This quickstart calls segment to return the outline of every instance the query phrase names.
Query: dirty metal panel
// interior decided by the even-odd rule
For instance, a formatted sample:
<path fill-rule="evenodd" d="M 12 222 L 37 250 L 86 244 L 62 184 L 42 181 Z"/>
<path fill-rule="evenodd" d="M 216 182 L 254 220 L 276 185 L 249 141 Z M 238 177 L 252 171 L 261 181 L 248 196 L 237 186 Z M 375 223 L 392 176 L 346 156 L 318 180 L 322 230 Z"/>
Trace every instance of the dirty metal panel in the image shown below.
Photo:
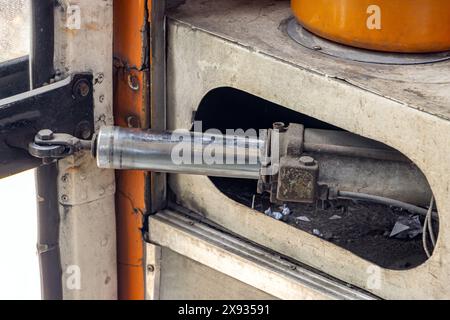
<path fill-rule="evenodd" d="M 290 300 L 294 299 L 301 300 L 319 299 L 324 300 L 328 299 L 351 300 L 373 300 L 377 298 L 355 287 L 350 287 L 343 283 L 323 275 L 300 264 L 283 259 L 279 256 L 260 247 L 242 240 L 219 229 L 209 226 L 206 219 L 198 220 L 192 215 L 187 216 L 171 210 L 165 210 L 149 218 L 150 241 L 164 247 L 226 275 L 242 282 L 277 298 Z"/>
<path fill-rule="evenodd" d="M 287 33 L 287 23 L 293 14 L 291 10 L 289 1 L 263 0 L 189 0 L 169 12 L 169 17 L 176 21 L 182 22 L 191 27 L 223 38 L 265 55 L 327 77 L 329 80 L 341 81 L 363 90 L 391 99 L 409 107 L 450 120 L 450 61 L 420 65 L 388 65 L 363 63 L 336 58 L 313 51 L 300 45 L 289 37 Z"/>
<path fill-rule="evenodd" d="M 117 299 L 117 259 L 115 205 L 114 197 L 115 191 L 115 177 L 113 171 L 103 171 L 97 168 L 94 160 L 89 154 L 67 157 L 58 163 L 58 193 L 60 221 L 59 241 L 63 287 L 62 299 Z M 112 105 L 113 101 L 113 61 L 112 57 L 113 37 L 113 0 L 98 1 L 81 0 L 77 1 L 59 1 L 55 10 L 55 45 L 55 70 L 60 70 L 64 75 L 90 69 L 93 75 L 93 108 L 95 129 L 105 125 L 113 125 Z M 77 290 L 67 285 L 73 274 L 73 266 L 77 266 L 81 272 L 80 285 Z M 90 192 L 89 197 L 82 196 L 88 189 Z M 68 196 L 76 196 L 72 200 Z"/>
<path fill-rule="evenodd" d="M 384 298 L 447 298 L 450 294 L 445 284 L 449 281 L 448 263 L 450 255 L 447 245 L 450 235 L 447 231 L 450 227 L 450 200 L 448 196 L 450 163 L 447 159 L 449 154 L 450 124 L 441 113 L 430 112 L 442 92 L 448 93 L 448 73 L 444 74 L 440 70 L 448 67 L 446 62 L 435 65 L 380 69 L 368 65 L 327 62 L 321 54 L 306 53 L 287 37 L 273 40 L 274 33 L 279 34 L 279 22 L 290 15 L 287 1 L 220 1 L 203 2 L 192 0 L 177 8 L 168 24 L 168 115 L 177 115 L 168 119 L 168 129 L 190 128 L 193 113 L 208 92 L 219 87 L 232 87 L 365 137 L 379 141 L 398 150 L 414 162 L 424 173 L 435 195 L 439 212 L 440 228 L 439 238 L 433 256 L 425 263 L 413 269 L 402 271 L 379 268 L 372 263 L 335 245 L 268 217 L 229 199 L 206 178 L 183 175 L 170 176 L 170 187 L 174 192 L 178 203 L 195 211 L 205 213 L 210 220 L 252 241 L 272 249 Z M 422 104 L 430 103 L 425 113 L 405 103 L 406 99 L 399 101 L 353 84 L 357 80 L 373 85 L 387 88 L 388 83 L 380 78 L 374 82 L 373 73 L 378 76 L 425 80 L 408 83 L 389 83 L 396 95 L 402 86 L 418 86 L 427 93 L 418 101 Z M 374 287 L 368 281 L 368 274 L 371 270 L 376 272 L 382 286 Z M 328 75 L 336 74 L 339 69 L 343 76 L 338 79 Z M 353 75 L 352 82 L 339 80 L 348 78 L 349 73 Z M 233 29 L 234 37 L 223 34 Z M 324 75 L 325 66 L 331 73 Z M 259 45 L 248 45 L 253 40 Z M 264 37 L 265 41 L 258 41 L 259 37 Z M 413 95 L 405 94 L 411 100 Z"/>

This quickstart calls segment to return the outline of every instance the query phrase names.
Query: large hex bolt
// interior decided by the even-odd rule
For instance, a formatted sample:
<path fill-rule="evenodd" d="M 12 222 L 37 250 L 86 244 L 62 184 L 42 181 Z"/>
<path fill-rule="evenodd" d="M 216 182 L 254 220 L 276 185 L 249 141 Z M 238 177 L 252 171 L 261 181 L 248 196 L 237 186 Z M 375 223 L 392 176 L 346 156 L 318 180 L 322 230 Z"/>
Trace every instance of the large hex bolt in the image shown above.
<path fill-rule="evenodd" d="M 54 135 L 53 131 L 52 131 L 48 129 L 43 129 L 45 130 L 40 130 L 37 135 L 37 138 L 43 141 L 48 141 L 53 139 Z"/>

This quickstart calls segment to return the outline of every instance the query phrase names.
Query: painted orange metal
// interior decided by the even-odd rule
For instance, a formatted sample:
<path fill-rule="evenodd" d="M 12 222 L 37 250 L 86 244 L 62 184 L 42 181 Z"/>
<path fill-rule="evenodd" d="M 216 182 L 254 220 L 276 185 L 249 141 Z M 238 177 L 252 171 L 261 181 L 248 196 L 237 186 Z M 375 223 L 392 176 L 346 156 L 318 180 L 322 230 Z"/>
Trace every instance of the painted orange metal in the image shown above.
<path fill-rule="evenodd" d="M 148 66 L 146 66 L 147 52 L 144 48 L 146 34 L 147 0 L 114 0 L 114 56 L 115 60 L 114 111 L 116 125 L 128 127 L 132 126 L 147 127 L 149 122 L 148 107 L 149 90 L 148 85 Z M 141 230 L 143 226 L 144 215 L 146 211 L 145 192 L 146 185 L 149 178 L 147 172 L 137 171 L 117 171 L 116 176 L 117 193 L 116 200 L 118 263 L 118 295 L 120 300 L 137 300 L 144 299 L 144 276 L 145 272 L 144 249 L 144 243 Z"/>
<path fill-rule="evenodd" d="M 296 17 L 303 26 L 312 32 L 325 38 L 341 43 L 357 47 L 376 50 L 394 52 L 434 52 L 450 50 L 450 1 L 446 0 L 291 0 L 292 8 Z"/>

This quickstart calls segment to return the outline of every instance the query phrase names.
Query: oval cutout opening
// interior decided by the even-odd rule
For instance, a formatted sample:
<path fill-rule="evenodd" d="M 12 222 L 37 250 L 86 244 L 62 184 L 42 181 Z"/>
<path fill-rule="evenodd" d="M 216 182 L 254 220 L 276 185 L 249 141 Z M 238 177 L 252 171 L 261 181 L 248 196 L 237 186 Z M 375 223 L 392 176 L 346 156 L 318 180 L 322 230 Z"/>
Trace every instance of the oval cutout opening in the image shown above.
<path fill-rule="evenodd" d="M 290 214 L 280 219 L 285 223 L 321 238 L 383 268 L 394 270 L 406 270 L 414 268 L 426 262 L 428 258 L 424 250 L 422 231 L 425 223 L 425 214 L 408 210 L 403 207 L 359 199 L 348 199 L 340 198 L 332 200 L 319 200 L 312 204 L 305 204 L 286 202 L 285 205 L 289 208 Z M 274 122 L 298 123 L 312 129 L 344 131 L 340 128 L 233 88 L 223 87 L 212 90 L 205 96 L 194 115 L 194 121 L 202 121 L 202 130 L 217 129 L 225 133 L 227 129 L 257 130 L 271 128 Z M 211 177 L 212 182 L 226 196 L 263 214 L 269 209 L 282 212 L 283 206 L 271 204 L 268 194 L 257 194 L 257 182 L 252 180 Z M 431 222 L 434 238 L 437 239 L 439 227 L 438 214 L 434 212 L 435 217 Z M 429 230 L 426 236 L 428 249 L 432 255 L 432 247 Z M 426 213 L 427 206 L 422 206 Z M 381 144 L 374 140 L 373 144 Z"/>

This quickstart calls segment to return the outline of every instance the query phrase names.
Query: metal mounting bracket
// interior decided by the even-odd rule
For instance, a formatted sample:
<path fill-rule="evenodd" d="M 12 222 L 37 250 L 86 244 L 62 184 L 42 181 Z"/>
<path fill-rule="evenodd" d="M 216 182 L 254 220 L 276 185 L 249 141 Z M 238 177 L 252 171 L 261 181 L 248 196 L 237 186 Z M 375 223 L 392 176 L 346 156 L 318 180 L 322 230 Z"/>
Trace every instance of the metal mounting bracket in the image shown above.
<path fill-rule="evenodd" d="M 80 73 L 41 88 L 0 100 L 0 178 L 39 166 L 41 161 L 29 154 L 28 148 L 30 143 L 35 141 L 35 137 L 40 130 L 47 129 L 55 132 L 68 134 L 80 139 L 89 140 L 94 133 L 93 100 L 93 88 L 92 84 L 93 76 L 87 73 Z"/>

